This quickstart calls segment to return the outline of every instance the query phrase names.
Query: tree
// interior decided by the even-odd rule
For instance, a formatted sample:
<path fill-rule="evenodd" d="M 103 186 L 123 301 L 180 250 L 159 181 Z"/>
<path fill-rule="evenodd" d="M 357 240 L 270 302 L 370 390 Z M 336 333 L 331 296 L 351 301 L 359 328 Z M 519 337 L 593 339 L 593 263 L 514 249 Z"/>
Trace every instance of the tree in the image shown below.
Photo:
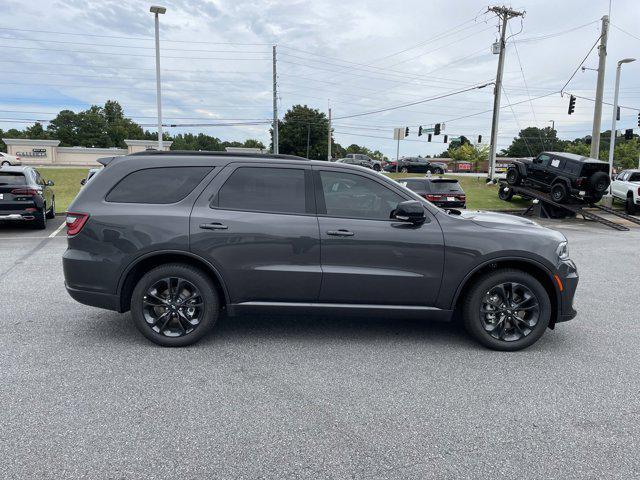
<path fill-rule="evenodd" d="M 305 105 L 295 105 L 285 113 L 283 120 L 278 122 L 279 128 L 279 152 L 283 154 L 297 155 L 303 157 L 307 157 L 307 141 L 309 141 L 309 158 L 323 160 L 327 158 L 327 149 L 328 121 L 325 114 L 316 109 L 309 108 Z M 272 146 L 273 144 L 273 131 L 272 134 Z"/>
<path fill-rule="evenodd" d="M 50 137 L 59 140 L 61 146 L 71 146 L 78 145 L 77 134 L 76 130 L 77 126 L 77 114 L 70 110 L 61 110 L 58 114 L 49 124 L 47 128 Z"/>
<path fill-rule="evenodd" d="M 48 134 L 45 130 L 40 122 L 35 122 L 34 125 L 30 126 L 25 129 L 25 134 L 26 138 L 35 139 L 47 139 L 49 138 Z"/>
<path fill-rule="evenodd" d="M 535 127 L 527 127 L 519 132 L 518 137 L 514 138 L 510 146 L 501 152 L 501 156 L 514 157 L 534 157 L 543 151 L 564 151 L 564 141 L 557 139 L 557 131 L 548 126 L 542 129 Z"/>

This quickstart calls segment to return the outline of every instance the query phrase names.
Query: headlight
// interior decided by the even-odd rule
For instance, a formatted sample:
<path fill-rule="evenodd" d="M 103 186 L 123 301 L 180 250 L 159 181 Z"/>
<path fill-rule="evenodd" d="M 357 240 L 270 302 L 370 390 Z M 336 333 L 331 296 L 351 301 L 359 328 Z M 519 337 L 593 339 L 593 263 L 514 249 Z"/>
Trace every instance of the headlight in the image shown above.
<path fill-rule="evenodd" d="M 557 257 L 561 260 L 565 260 L 569 259 L 568 241 L 562 241 L 558 246 L 556 250 Z"/>

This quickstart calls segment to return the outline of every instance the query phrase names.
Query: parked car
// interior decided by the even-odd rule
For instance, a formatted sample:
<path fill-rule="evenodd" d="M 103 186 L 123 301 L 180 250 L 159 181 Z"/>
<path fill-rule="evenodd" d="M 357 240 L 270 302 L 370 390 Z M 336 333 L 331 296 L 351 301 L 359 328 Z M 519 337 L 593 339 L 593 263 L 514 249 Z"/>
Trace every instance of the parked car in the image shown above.
<path fill-rule="evenodd" d="M 379 172 L 382 168 L 382 162 L 378 160 L 370 158 L 368 155 L 360 154 L 347 154 L 347 156 L 336 161 L 340 163 L 345 163 L 353 165 L 358 165 L 366 167 Z"/>
<path fill-rule="evenodd" d="M 441 172 L 431 172 L 434 173 L 447 173 L 448 171 L 448 166 L 446 163 L 442 162 L 430 162 L 432 166 L 438 168 L 438 166 L 441 170 Z"/>
<path fill-rule="evenodd" d="M 571 153 L 557 152 L 544 152 L 531 160 L 523 158 L 512 160 L 508 167 L 506 175 L 507 182 L 511 185 L 523 184 L 550 193 L 551 198 L 558 203 L 567 203 L 571 197 L 576 197 L 591 203 L 599 202 L 611 183 L 608 173 L 609 164 L 605 162 Z"/>
<path fill-rule="evenodd" d="M 505 214 L 442 210 L 387 177 L 357 167 L 280 155 L 233 154 L 224 152 L 155 152 L 103 159 L 104 169 L 82 189 L 70 205 L 67 220 L 68 247 L 63 256 L 64 282 L 70 295 L 81 303 L 122 312 L 130 311 L 135 326 L 150 340 L 165 347 L 190 345 L 207 334 L 223 310 L 229 315 L 252 312 L 331 312 L 413 316 L 435 320 L 451 320 L 458 311 L 469 333 L 484 346 L 500 350 L 521 350 L 537 341 L 546 329 L 576 316 L 572 303 L 578 280 L 575 264 L 570 260 L 565 237 L 530 220 Z"/>
<path fill-rule="evenodd" d="M 424 158 L 418 157 L 406 157 L 399 159 L 398 162 L 393 161 L 388 163 L 384 166 L 384 170 L 388 172 L 415 173 L 425 173 L 430 172 L 434 174 L 443 174 L 444 170 L 441 166 L 431 162 Z"/>
<path fill-rule="evenodd" d="M 625 209 L 628 214 L 633 215 L 637 214 L 640 210 L 640 170 L 634 169 L 625 170 L 618 174 L 611 185 L 611 193 L 614 199 L 617 199 L 625 202 Z"/>
<path fill-rule="evenodd" d="M 88 172 L 86 177 L 82 179 L 81 178 L 80 184 L 83 186 L 91 180 L 101 169 L 102 168 L 90 168 Z"/>
<path fill-rule="evenodd" d="M 36 228 L 45 229 L 47 220 L 55 217 L 55 196 L 51 187 L 55 184 L 51 180 L 45 181 L 37 170 L 31 167 L 18 167 L 13 166 L 0 168 L 0 220 L 27 222 Z"/>
<path fill-rule="evenodd" d="M 21 159 L 20 157 L 12 155 L 2 152 L 0 152 L 0 167 L 9 166 L 18 166 L 22 164 Z"/>
<path fill-rule="evenodd" d="M 442 208 L 466 208 L 466 195 L 459 183 L 457 179 L 414 177 L 416 178 L 404 178 L 398 181 L 400 184 L 408 188 L 435 205 Z"/>

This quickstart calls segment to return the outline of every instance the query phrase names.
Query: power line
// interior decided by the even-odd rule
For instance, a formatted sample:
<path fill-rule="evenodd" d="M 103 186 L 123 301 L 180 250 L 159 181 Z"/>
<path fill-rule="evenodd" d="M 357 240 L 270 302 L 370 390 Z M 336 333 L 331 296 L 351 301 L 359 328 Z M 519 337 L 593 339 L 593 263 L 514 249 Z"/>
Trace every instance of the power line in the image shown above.
<path fill-rule="evenodd" d="M 575 70 L 567 81 L 560 90 L 561 94 L 564 90 L 564 89 L 570 82 L 574 77 L 577 72 L 587 59 L 602 37 L 602 35 L 599 35 L 592 47 L 590 49 L 587 54 L 576 68 Z"/>

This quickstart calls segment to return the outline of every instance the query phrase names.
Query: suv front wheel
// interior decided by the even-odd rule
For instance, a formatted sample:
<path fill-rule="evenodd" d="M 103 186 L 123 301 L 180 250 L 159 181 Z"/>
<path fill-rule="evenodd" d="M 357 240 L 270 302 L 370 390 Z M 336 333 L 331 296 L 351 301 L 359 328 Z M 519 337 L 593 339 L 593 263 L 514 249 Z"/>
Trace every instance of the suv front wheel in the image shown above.
<path fill-rule="evenodd" d="M 220 304 L 217 292 L 210 278 L 201 270 L 185 264 L 166 264 L 151 270 L 141 278 L 134 289 L 131 300 L 131 312 L 135 326 L 147 338 L 158 345 L 170 347 L 177 347 L 190 345 L 198 341 L 213 327 L 219 316 Z"/>
<path fill-rule="evenodd" d="M 516 186 L 520 184 L 521 182 L 521 176 L 519 172 L 516 168 L 512 167 L 510 167 L 507 172 L 506 175 L 506 179 L 508 184 L 511 185 Z"/>
<path fill-rule="evenodd" d="M 551 313 L 551 305 L 549 294 L 536 278 L 523 271 L 511 269 L 502 269 L 488 273 L 478 279 L 467 294 L 463 304 L 463 318 L 465 327 L 469 334 L 486 347 L 496 350 L 509 351 L 521 350 L 533 344 L 542 336 L 549 324 Z"/>

